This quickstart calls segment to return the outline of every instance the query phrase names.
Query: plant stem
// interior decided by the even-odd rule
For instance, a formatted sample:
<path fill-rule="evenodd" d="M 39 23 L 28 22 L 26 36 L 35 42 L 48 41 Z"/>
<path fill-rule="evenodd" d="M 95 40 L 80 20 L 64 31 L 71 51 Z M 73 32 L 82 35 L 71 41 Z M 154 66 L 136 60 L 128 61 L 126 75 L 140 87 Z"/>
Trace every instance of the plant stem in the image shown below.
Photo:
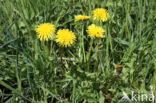
<path fill-rule="evenodd" d="M 82 42 L 81 40 L 82 44 L 83 52 L 83 58 L 85 63 L 86 61 L 86 56 L 85 52 L 84 39 L 84 26 L 82 21 L 82 30 L 81 28 L 82 32 L 81 30 Z"/>
<path fill-rule="evenodd" d="M 99 41 L 100 40 L 96 39 L 96 58 L 98 62 L 98 51 L 99 45 Z"/>
<path fill-rule="evenodd" d="M 46 43 L 48 54 L 49 57 L 50 55 L 50 46 L 48 40 Z"/>
<path fill-rule="evenodd" d="M 17 83 L 19 94 L 23 95 L 22 94 L 22 90 L 21 83 L 20 70 L 18 63 L 19 59 L 18 61 L 19 55 L 19 42 L 20 38 L 19 40 L 19 34 L 16 32 L 15 31 L 16 35 L 17 39 L 16 37 L 17 40 L 16 45 L 16 73 Z M 18 27 L 17 23 L 16 26 Z"/>

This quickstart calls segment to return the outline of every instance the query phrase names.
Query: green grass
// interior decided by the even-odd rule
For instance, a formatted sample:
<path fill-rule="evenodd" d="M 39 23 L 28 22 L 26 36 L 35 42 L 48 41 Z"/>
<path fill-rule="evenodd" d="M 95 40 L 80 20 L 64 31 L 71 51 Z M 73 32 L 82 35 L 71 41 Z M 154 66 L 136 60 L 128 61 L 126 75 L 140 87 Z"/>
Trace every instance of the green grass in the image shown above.
<path fill-rule="evenodd" d="M 154 90 L 155 92 L 156 72 L 156 7 L 156 0 L 1 0 L 0 3 L 0 75 L 0 102 L 3 103 L 78 103 L 127 103 L 122 101 L 123 91 L 130 95 L 132 90 L 136 93 L 151 93 L 151 86 L 155 87 Z M 76 44 L 69 48 L 64 48 L 61 50 L 60 46 L 52 40 L 47 42 L 41 42 L 36 35 L 35 29 L 40 23 L 49 22 L 55 24 L 57 28 L 57 30 L 61 28 L 67 28 L 73 31 L 77 38 Z M 92 10 L 96 8 L 106 8 L 112 17 L 106 22 L 100 24 L 106 31 L 104 39 L 91 39 L 86 32 L 86 28 L 95 21 L 91 20 L 80 22 L 74 22 L 74 15 L 81 14 L 92 15 Z M 115 76 L 115 71 L 117 63 L 123 66 L 122 74 L 118 76 Z M 111 95 L 111 99 L 107 100 L 106 97 L 107 93 Z M 59 57 L 68 58 L 60 61 Z"/>

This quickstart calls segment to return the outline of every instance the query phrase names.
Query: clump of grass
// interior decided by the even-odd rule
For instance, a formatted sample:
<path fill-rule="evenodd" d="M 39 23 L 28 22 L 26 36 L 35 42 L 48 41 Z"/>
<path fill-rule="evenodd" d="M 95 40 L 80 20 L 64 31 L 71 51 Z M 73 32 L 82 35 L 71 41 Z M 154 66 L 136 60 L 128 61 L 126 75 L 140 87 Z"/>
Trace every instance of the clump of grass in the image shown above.
<path fill-rule="evenodd" d="M 155 74 L 156 62 L 156 30 L 155 19 L 154 0 L 147 1 L 145 0 L 140 1 L 132 0 L 123 1 L 121 0 L 114 1 L 110 0 L 93 0 L 95 1 L 87 0 L 81 0 L 77 1 L 73 0 L 48 0 L 44 1 L 40 0 L 17 0 L 13 1 L 7 0 L 0 0 L 0 10 L 1 14 L 0 25 L 0 85 L 0 92 L 1 102 L 13 102 L 52 103 L 58 102 L 73 103 L 92 103 L 121 102 L 123 91 L 129 95 L 133 90 L 137 93 L 149 93 L 152 91 L 150 87 L 155 87 L 156 73 Z M 56 31 L 60 29 L 67 29 L 71 31 L 75 38 L 72 44 L 69 39 L 65 41 L 70 45 L 68 46 L 61 46 L 65 37 L 65 35 L 58 45 L 55 40 L 55 36 L 45 39 L 48 41 L 39 40 L 35 31 L 39 24 L 48 22 L 56 26 Z M 97 8 L 105 8 L 110 15 L 108 21 L 106 18 L 99 21 L 94 17 L 93 10 Z M 88 32 L 90 24 L 101 27 L 90 32 Z M 82 16 L 75 21 L 74 18 L 77 14 Z M 99 30 L 101 30 L 102 36 L 99 36 Z M 92 32 L 91 36 L 87 35 Z M 88 17 L 87 19 L 83 17 L 84 16 Z"/>

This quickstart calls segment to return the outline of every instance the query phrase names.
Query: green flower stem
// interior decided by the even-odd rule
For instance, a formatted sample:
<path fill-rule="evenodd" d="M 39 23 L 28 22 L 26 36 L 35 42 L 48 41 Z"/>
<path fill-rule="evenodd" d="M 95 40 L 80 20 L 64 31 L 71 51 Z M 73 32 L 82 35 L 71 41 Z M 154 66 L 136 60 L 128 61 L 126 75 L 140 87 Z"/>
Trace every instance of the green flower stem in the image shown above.
<path fill-rule="evenodd" d="M 88 52 L 87 55 L 87 61 L 89 61 L 90 57 L 91 51 L 93 47 L 92 48 L 93 42 L 93 38 L 91 38 L 90 44 L 89 48 L 90 47 Z"/>
<path fill-rule="evenodd" d="M 87 67 L 89 72 L 90 69 L 91 60 L 90 62 L 91 59 L 90 58 L 91 52 L 93 48 L 92 45 L 93 47 L 93 38 L 91 38 L 90 44 L 89 48 L 90 46 L 88 53 L 87 52 L 87 57 L 88 67 Z"/>
<path fill-rule="evenodd" d="M 48 41 L 46 41 L 46 45 L 48 54 L 49 57 L 50 55 L 50 46 Z"/>
<path fill-rule="evenodd" d="M 81 40 L 82 44 L 83 52 L 84 62 L 86 62 L 86 56 L 85 52 L 84 39 L 84 25 L 82 23 L 82 30 L 81 28 L 82 32 L 81 30 L 82 42 Z"/>
<path fill-rule="evenodd" d="M 60 61 L 62 64 L 62 53 L 63 49 L 64 48 L 60 47 Z"/>
<path fill-rule="evenodd" d="M 60 48 L 60 61 L 63 69 L 65 67 L 63 63 L 63 58 L 62 60 L 63 54 L 63 49 L 65 48 L 61 47 Z"/>
<path fill-rule="evenodd" d="M 96 58 L 98 62 L 98 53 L 99 43 L 99 39 L 97 37 L 96 42 Z"/>

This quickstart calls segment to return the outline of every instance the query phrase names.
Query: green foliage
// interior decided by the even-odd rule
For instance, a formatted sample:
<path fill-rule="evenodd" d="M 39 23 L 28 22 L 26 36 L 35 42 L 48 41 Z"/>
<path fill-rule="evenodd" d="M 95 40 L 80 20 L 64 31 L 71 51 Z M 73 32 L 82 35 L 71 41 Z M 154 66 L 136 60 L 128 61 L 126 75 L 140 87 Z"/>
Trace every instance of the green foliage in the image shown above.
<path fill-rule="evenodd" d="M 155 87 L 156 75 L 156 27 L 155 23 L 156 21 L 155 0 L 76 0 L 0 0 L 0 46 L 0 94 L 1 102 L 12 103 L 18 102 L 23 103 L 65 103 L 122 103 L 122 96 L 123 91 L 130 95 L 132 90 L 136 92 L 150 93 L 151 91 L 150 86 Z M 48 42 L 42 42 L 38 40 L 35 31 L 37 25 L 45 22 L 49 22 L 56 25 L 57 29 L 63 28 L 67 28 L 75 32 L 77 39 L 76 43 L 71 47 L 62 49 L 52 40 Z M 96 8 L 107 8 L 111 16 L 110 21 L 100 24 L 106 31 L 104 39 L 93 39 L 87 36 L 86 30 L 88 26 L 94 22 L 93 20 L 78 22 L 74 22 L 74 15 L 81 14 L 92 15 L 92 10 Z M 120 63 L 123 67 L 122 74 L 115 76 L 116 65 Z M 107 93 L 111 93 L 111 99 L 106 99 Z"/>

